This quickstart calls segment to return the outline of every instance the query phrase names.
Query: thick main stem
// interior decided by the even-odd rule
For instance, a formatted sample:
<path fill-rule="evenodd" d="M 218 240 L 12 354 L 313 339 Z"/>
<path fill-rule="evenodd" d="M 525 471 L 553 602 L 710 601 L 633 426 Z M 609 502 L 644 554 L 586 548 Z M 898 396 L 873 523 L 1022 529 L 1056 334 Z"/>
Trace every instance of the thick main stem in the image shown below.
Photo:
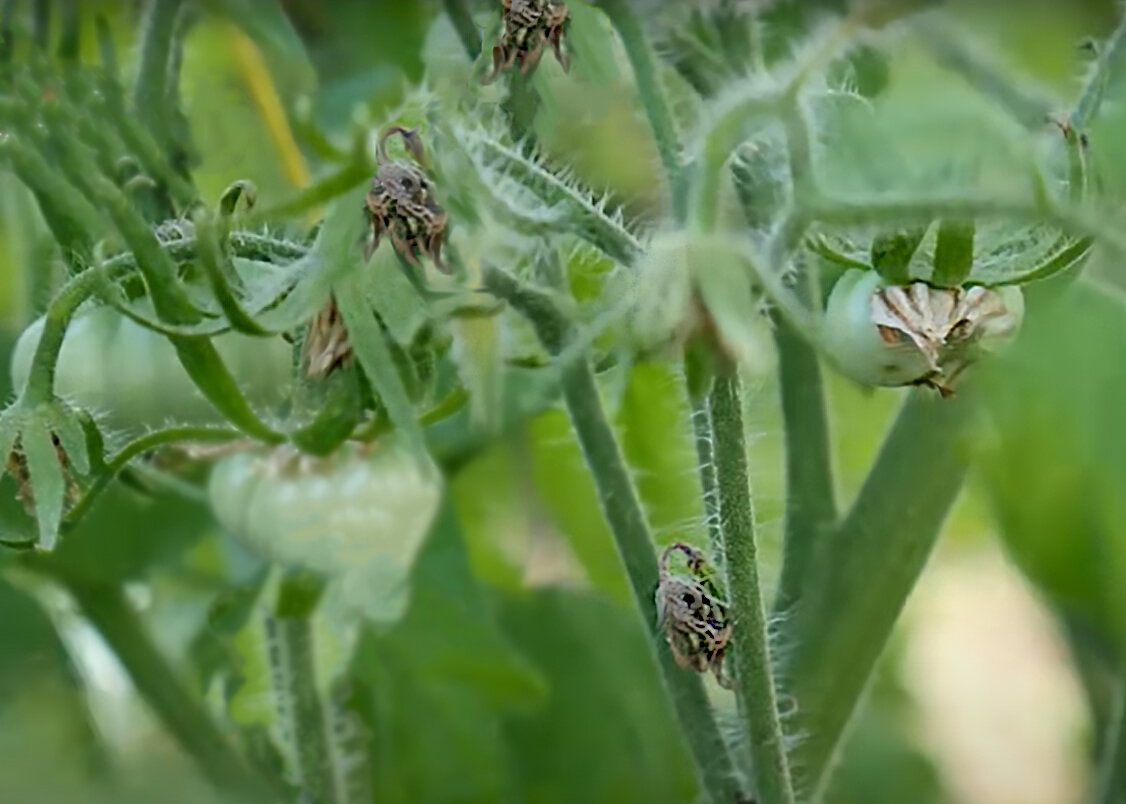
<path fill-rule="evenodd" d="M 64 584 L 87 619 L 110 647 L 132 680 L 137 690 L 184 749 L 196 762 L 203 773 L 220 791 L 238 793 L 256 801 L 270 800 L 264 784 L 252 775 L 207 714 L 179 682 L 175 671 L 152 643 L 140 619 L 129 604 L 120 586 L 97 583 L 78 578 L 69 573 L 47 571 Z"/>
<path fill-rule="evenodd" d="M 616 438 L 603 409 L 595 377 L 587 361 L 580 358 L 563 367 L 561 383 L 565 404 L 588 466 L 593 477 L 603 513 L 613 535 L 646 630 L 655 644 L 661 675 L 687 743 L 693 755 L 701 783 L 715 804 L 741 801 L 741 794 L 726 744 L 716 724 L 700 677 L 677 666 L 666 643 L 656 630 L 657 614 L 654 595 L 659 578 L 653 540 L 635 487 L 624 460 Z M 485 273 L 485 284 L 492 293 L 505 300 L 529 319 L 546 348 L 555 355 L 562 352 L 573 335 L 570 325 L 547 296 L 519 285 L 514 278 L 492 267 Z"/>
<path fill-rule="evenodd" d="M 827 537 L 836 517 L 836 508 L 828 418 L 821 373 L 816 351 L 781 315 L 774 314 L 774 341 L 778 352 L 780 392 L 783 417 L 786 461 L 786 501 L 783 563 L 775 603 L 776 610 L 786 611 L 799 600 L 812 554 L 819 540 Z"/>
<path fill-rule="evenodd" d="M 714 452 L 718 482 L 720 525 L 723 538 L 730 612 L 734 623 L 734 659 L 738 682 L 738 692 L 749 743 L 755 785 L 762 804 L 792 804 L 794 796 L 786 752 L 785 740 L 779 717 L 758 571 L 752 506 L 750 495 L 739 378 L 735 365 L 725 367 L 715 378 L 710 400 Z"/>
<path fill-rule="evenodd" d="M 897 619 L 930 554 L 942 524 L 963 483 L 968 462 L 967 435 L 974 405 L 966 389 L 954 400 L 941 399 L 927 390 L 912 390 L 882 446 L 875 463 L 845 520 L 827 538 L 820 540 L 810 558 L 802 600 L 788 618 L 782 639 L 786 647 L 780 680 L 786 692 L 797 700 L 798 727 L 805 738 L 795 746 L 795 767 L 801 770 L 800 788 L 815 793 L 824 783 L 825 771 Z"/>

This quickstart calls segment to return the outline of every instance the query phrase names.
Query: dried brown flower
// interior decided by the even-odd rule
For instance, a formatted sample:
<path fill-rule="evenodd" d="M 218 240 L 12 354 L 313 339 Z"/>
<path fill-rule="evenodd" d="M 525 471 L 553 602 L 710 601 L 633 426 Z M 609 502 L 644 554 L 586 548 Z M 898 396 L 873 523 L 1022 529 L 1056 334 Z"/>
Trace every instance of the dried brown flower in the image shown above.
<path fill-rule="evenodd" d="M 726 649 L 731 637 L 731 627 L 727 615 L 726 603 L 713 581 L 713 573 L 702 551 L 689 545 L 676 543 L 667 547 L 661 554 L 659 566 L 659 581 L 656 593 L 658 627 L 664 631 L 672 654 L 678 666 L 702 672 L 711 671 L 721 686 L 731 689 L 733 682 L 724 672 L 724 661 Z M 673 574 L 669 568 L 670 557 L 678 551 L 687 557 L 687 574 Z"/>
<path fill-rule="evenodd" d="M 569 71 L 570 59 L 563 46 L 564 30 L 569 17 L 569 11 L 565 3 L 548 0 L 503 0 L 505 29 L 500 41 L 493 49 L 493 71 L 482 79 L 483 84 L 490 84 L 504 71 L 511 69 L 519 63 L 520 74 L 526 74 L 538 63 L 545 45 L 550 45 L 557 60 L 565 71 Z"/>
<path fill-rule="evenodd" d="M 417 130 L 394 125 L 381 135 L 377 151 L 378 169 L 365 200 L 365 211 L 371 224 L 371 234 L 365 246 L 365 259 L 370 259 L 384 234 L 389 234 L 396 252 L 412 265 L 420 267 L 419 255 L 431 258 L 440 271 L 449 272 L 441 259 L 442 242 L 449 220 L 448 214 L 435 200 L 431 182 L 419 166 L 393 161 L 387 156 L 386 145 L 390 136 L 399 135 L 412 156 L 421 164 L 425 161 L 423 147 Z"/>

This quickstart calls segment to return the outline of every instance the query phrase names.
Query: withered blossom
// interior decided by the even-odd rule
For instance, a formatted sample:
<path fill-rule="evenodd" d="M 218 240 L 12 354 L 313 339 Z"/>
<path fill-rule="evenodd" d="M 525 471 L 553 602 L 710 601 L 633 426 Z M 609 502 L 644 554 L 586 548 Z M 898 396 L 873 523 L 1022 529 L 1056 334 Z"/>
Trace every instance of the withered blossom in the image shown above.
<path fill-rule="evenodd" d="M 303 346 L 302 357 L 309 377 L 324 377 L 339 367 L 351 356 L 353 351 L 347 330 L 334 298 L 330 298 L 329 302 L 314 318 L 310 324 Z"/>
<path fill-rule="evenodd" d="M 1019 324 L 1019 319 L 996 291 L 980 286 L 952 289 L 933 288 L 921 281 L 907 286 L 889 286 L 875 292 L 870 301 L 871 318 L 884 342 L 892 346 L 908 339 L 926 359 L 930 370 L 915 383 L 935 388 L 944 395 L 950 395 L 955 381 L 977 356 L 976 344 L 986 335 L 1004 337 L 1010 335 Z"/>
<path fill-rule="evenodd" d="M 548 0 L 502 0 L 504 11 L 504 32 L 499 43 L 493 49 L 493 71 L 482 79 L 483 84 L 490 84 L 503 72 L 511 69 L 519 63 L 519 72 L 526 75 L 538 63 L 545 45 L 550 45 L 557 60 L 565 72 L 569 70 L 570 59 L 563 46 L 564 29 L 569 18 L 569 11 L 565 3 Z"/>
<path fill-rule="evenodd" d="M 703 673 L 710 670 L 720 685 L 730 689 L 734 682 L 724 672 L 725 652 L 731 637 L 731 627 L 727 614 L 726 602 L 712 580 L 712 572 L 702 551 L 687 544 L 676 543 L 667 547 L 661 554 L 659 566 L 659 581 L 656 593 L 658 628 L 664 631 L 673 657 L 678 666 Z M 686 555 L 688 574 L 673 574 L 669 568 L 669 560 L 676 551 Z"/>
<path fill-rule="evenodd" d="M 400 136 L 408 150 L 420 165 L 425 161 L 424 150 L 417 130 L 394 125 L 381 135 L 377 150 L 378 169 L 366 198 L 364 208 L 371 226 L 371 234 L 365 245 L 365 259 L 370 259 L 385 233 L 389 234 L 396 252 L 412 265 L 420 267 L 419 255 L 430 258 L 441 271 L 450 272 L 441 259 L 442 242 L 449 220 L 449 214 L 435 201 L 432 184 L 419 166 L 390 160 L 386 150 L 387 142 L 391 136 Z"/>

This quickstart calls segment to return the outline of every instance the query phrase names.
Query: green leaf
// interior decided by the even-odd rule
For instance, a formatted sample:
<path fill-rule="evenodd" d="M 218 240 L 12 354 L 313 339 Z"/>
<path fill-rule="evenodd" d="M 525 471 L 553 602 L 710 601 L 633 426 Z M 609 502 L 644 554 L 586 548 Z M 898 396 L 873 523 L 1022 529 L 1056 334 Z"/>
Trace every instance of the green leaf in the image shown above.
<path fill-rule="evenodd" d="M 1122 653 L 1126 653 L 1126 509 L 1120 490 L 1126 482 L 1126 438 L 1120 423 L 1119 402 L 1126 394 L 1126 375 L 1120 358 L 1126 346 L 1126 303 L 1119 295 L 1077 282 L 1065 295 L 1030 315 L 1021 339 L 985 378 L 997 434 L 996 444 L 984 463 L 982 477 L 1000 523 L 1005 542 L 1017 563 L 1063 613 L 1083 620 Z"/>
<path fill-rule="evenodd" d="M 351 669 L 357 683 L 352 705 L 371 733 L 374 800 L 423 804 L 428 802 L 520 800 L 502 726 L 502 714 L 532 712 L 545 701 L 547 689 L 535 668 L 516 652 L 496 624 L 489 601 L 473 579 L 452 507 L 445 507 L 418 561 L 414 577 L 415 594 L 406 617 L 392 630 L 383 634 L 369 628 L 360 640 Z"/>
<path fill-rule="evenodd" d="M 637 628 L 634 614 L 596 595 L 560 589 L 546 589 L 504 599 L 500 620 L 550 683 L 551 695 L 547 706 L 529 715 L 509 719 L 504 729 L 524 785 L 519 799 L 548 804 L 579 802 L 683 802 L 697 799 L 694 767 L 680 738 L 642 631 Z"/>

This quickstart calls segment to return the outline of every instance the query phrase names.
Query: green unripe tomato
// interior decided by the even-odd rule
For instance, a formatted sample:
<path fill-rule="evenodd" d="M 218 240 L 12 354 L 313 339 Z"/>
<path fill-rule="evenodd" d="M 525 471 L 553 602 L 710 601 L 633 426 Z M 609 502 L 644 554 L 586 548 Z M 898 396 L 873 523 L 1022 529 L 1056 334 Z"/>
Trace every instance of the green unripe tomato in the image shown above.
<path fill-rule="evenodd" d="M 133 322 L 110 307 L 98 307 L 79 313 L 69 325 L 58 360 L 55 393 L 98 415 L 99 420 L 112 429 L 135 431 L 164 425 L 170 422 L 189 424 L 221 423 L 224 419 L 204 397 L 185 372 L 173 346 L 165 337 Z M 230 332 L 214 339 L 217 349 L 249 400 L 258 407 L 280 404 L 288 388 L 292 361 L 292 349 L 280 338 L 256 338 Z M 16 390 L 26 381 L 43 328 L 42 317 L 24 331 L 14 349 L 11 362 L 11 376 Z"/>
<path fill-rule="evenodd" d="M 842 372 L 862 384 L 877 386 L 901 386 L 925 381 L 943 389 L 983 352 L 995 351 L 1015 337 L 1024 315 L 1023 292 L 1014 285 L 991 289 L 982 287 L 932 288 L 918 281 L 904 286 L 890 283 L 875 270 L 849 269 L 838 279 L 827 301 L 823 331 L 826 350 Z"/>
<path fill-rule="evenodd" d="M 871 297 L 885 283 L 877 271 L 854 269 L 844 273 L 834 286 L 827 303 L 824 325 L 826 348 L 840 370 L 851 378 L 866 385 L 883 386 L 896 386 L 908 384 L 925 375 L 930 367 L 926 357 L 908 338 L 891 345 L 883 339 L 871 315 Z"/>
<path fill-rule="evenodd" d="M 216 518 L 240 541 L 263 558 L 282 564 L 312 570 L 336 581 L 333 591 L 350 610 L 381 622 L 392 622 L 402 615 L 409 600 L 409 581 L 413 564 L 434 519 L 441 496 L 441 483 L 437 472 L 392 440 L 370 445 L 346 444 L 329 458 L 306 457 L 285 446 L 263 454 L 238 454 L 222 460 L 213 469 L 208 492 Z"/>

